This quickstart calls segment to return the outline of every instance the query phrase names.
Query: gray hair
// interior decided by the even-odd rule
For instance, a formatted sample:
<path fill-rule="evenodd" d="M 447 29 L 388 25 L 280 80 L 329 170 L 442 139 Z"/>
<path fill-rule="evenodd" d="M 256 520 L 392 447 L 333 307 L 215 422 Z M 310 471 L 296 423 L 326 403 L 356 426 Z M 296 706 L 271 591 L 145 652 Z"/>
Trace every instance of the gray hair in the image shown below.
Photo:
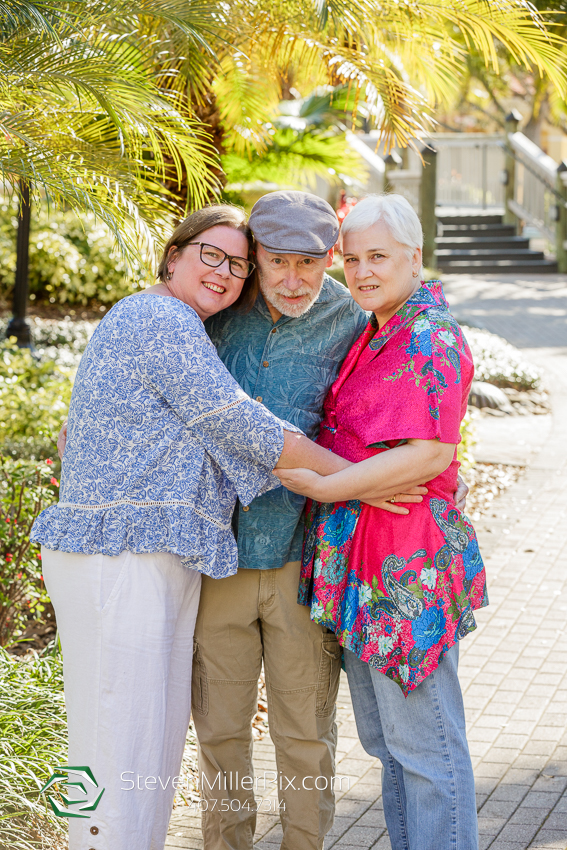
<path fill-rule="evenodd" d="M 408 256 L 412 256 L 414 249 L 421 249 L 423 244 L 423 233 L 421 223 L 416 213 L 406 198 L 399 194 L 367 195 L 357 203 L 344 219 L 341 229 L 342 236 L 349 233 L 365 231 L 378 222 L 382 220 L 389 229 L 393 238 L 401 244 L 409 247 Z"/>

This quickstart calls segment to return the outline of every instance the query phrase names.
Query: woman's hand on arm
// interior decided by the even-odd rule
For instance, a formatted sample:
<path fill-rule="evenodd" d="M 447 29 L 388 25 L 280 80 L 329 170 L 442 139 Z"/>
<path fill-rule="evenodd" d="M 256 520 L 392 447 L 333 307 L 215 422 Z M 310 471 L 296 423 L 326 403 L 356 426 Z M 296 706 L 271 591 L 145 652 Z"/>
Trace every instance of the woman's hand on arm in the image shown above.
<path fill-rule="evenodd" d="M 423 486 L 417 486 L 412 488 L 406 488 L 406 492 L 398 492 L 390 499 L 385 500 L 371 499 L 363 499 L 365 503 L 372 505 L 388 512 L 405 515 L 409 514 L 409 510 L 401 506 L 403 504 L 419 503 L 423 501 L 423 496 L 427 495 L 428 491 L 427 487 Z"/>
<path fill-rule="evenodd" d="M 275 472 L 284 486 L 293 491 L 321 501 L 313 494 L 322 483 L 324 477 L 356 465 L 321 447 L 302 435 L 284 431 L 284 447 Z M 368 500 L 370 504 L 392 513 L 407 514 L 409 510 L 385 500 L 396 496 L 396 502 L 408 504 L 421 502 L 428 491 L 424 486 L 412 486 L 405 488 L 398 488 L 385 498 Z"/>
<path fill-rule="evenodd" d="M 276 474 L 288 489 L 308 496 L 320 502 L 331 502 L 358 499 L 372 503 L 382 502 L 434 478 L 448 468 L 454 457 L 455 445 L 434 440 L 424 440 L 410 439 L 406 444 L 381 453 L 357 464 L 352 464 L 333 474 L 318 475 L 309 469 L 299 469 L 288 471 L 278 470 Z"/>

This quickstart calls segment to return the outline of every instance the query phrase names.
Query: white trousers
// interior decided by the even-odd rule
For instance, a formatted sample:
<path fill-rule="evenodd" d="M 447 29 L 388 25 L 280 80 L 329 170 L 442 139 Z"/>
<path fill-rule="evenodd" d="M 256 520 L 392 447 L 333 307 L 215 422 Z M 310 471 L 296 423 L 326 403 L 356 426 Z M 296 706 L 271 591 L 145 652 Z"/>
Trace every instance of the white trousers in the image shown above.
<path fill-rule="evenodd" d="M 56 613 L 63 654 L 65 694 L 69 733 L 69 766 L 89 767 L 98 783 L 98 789 L 74 774 L 69 781 L 82 781 L 92 802 L 104 787 L 101 801 L 88 818 L 69 818 L 69 850 L 163 850 L 175 791 L 173 779 L 178 776 L 190 717 L 193 635 L 200 594 L 201 574 L 181 567 L 180 557 L 166 553 L 134 554 L 126 551 L 115 557 L 66 553 L 42 548 L 44 579 Z M 69 788 L 69 799 L 85 798 L 82 790 Z"/>

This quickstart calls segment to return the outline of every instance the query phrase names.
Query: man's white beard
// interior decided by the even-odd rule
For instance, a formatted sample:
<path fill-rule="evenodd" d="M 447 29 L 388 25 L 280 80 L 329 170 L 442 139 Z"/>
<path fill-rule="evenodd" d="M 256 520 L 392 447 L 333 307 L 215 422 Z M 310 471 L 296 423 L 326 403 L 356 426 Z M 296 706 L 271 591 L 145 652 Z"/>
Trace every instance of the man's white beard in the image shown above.
<path fill-rule="evenodd" d="M 301 288 L 293 294 L 297 299 L 297 304 L 289 303 L 283 295 L 283 294 L 273 290 L 269 290 L 265 285 L 262 274 L 259 272 L 259 287 L 264 299 L 283 315 L 288 317 L 297 318 L 303 315 L 309 311 L 317 299 L 321 291 L 323 284 L 323 276 L 320 285 L 315 291 L 311 290 L 304 292 Z M 289 290 L 283 290 L 288 294 Z"/>

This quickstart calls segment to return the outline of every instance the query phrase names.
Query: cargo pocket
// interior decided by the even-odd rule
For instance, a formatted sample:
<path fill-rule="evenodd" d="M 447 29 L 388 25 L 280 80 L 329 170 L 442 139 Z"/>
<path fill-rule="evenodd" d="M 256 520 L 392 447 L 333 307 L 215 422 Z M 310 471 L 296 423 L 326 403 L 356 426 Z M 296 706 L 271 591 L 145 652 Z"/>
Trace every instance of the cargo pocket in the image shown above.
<path fill-rule="evenodd" d="M 201 715 L 208 715 L 208 685 L 205 665 L 202 656 L 201 648 L 195 639 L 194 643 L 192 677 L 192 711 Z"/>
<path fill-rule="evenodd" d="M 334 711 L 339 685 L 342 648 L 333 634 L 326 634 L 322 640 L 316 703 L 316 715 L 322 717 L 331 715 Z"/>

